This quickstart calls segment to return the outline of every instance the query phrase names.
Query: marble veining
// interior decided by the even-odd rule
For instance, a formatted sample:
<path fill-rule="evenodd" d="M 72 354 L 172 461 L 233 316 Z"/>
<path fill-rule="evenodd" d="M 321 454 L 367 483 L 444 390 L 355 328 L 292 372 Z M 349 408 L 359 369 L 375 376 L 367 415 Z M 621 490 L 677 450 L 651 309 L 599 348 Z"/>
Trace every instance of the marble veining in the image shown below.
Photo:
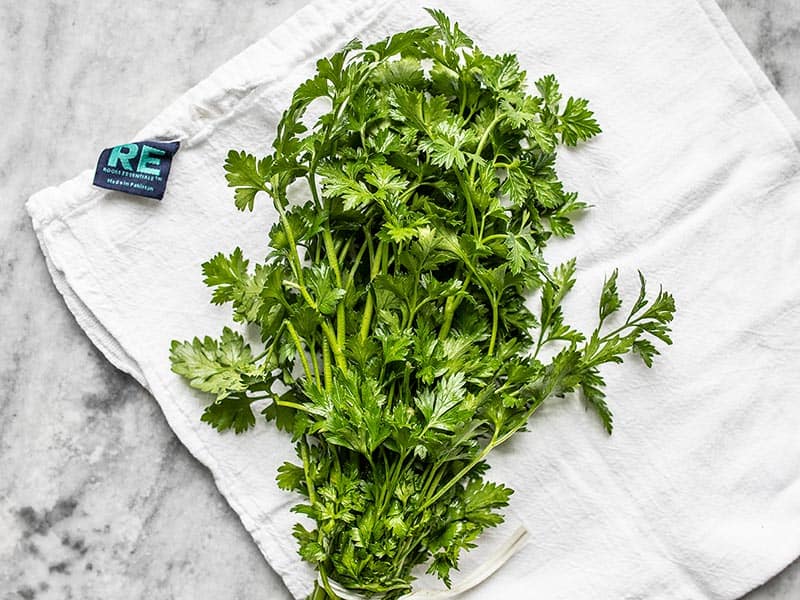
<path fill-rule="evenodd" d="M 102 10 L 88 0 L 65 3 L 34 0 L 0 5 L 0 112 L 3 116 L 3 134 L 0 138 L 0 405 L 0 600 L 67 599 L 250 599 L 289 600 L 289 596 L 217 490 L 208 471 L 193 459 L 171 432 L 154 400 L 130 378 L 117 371 L 96 351 L 74 321 L 51 282 L 24 209 L 25 198 L 42 187 L 58 183 L 93 165 L 97 150 L 129 138 L 162 107 L 305 4 L 306 0 L 244 0 L 233 4 L 215 0 L 167 3 L 126 3 Z M 800 9 L 795 0 L 718 0 L 726 14 L 793 110 L 800 115 Z M 747 600 L 800 598 L 800 565 L 799 561 L 764 586 L 748 595 Z"/>

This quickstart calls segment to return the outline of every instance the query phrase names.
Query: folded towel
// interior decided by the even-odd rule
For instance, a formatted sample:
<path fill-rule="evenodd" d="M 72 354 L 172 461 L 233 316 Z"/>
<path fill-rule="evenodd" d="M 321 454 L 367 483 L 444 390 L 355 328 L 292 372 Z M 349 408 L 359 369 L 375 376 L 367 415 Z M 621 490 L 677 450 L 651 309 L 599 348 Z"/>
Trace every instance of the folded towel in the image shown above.
<path fill-rule="evenodd" d="M 635 293 L 637 267 L 675 293 L 679 309 L 672 346 L 651 372 L 635 362 L 605 370 L 617 430 L 609 438 L 576 397 L 551 402 L 533 418 L 530 429 L 492 457 L 493 477 L 517 489 L 508 512 L 509 524 L 528 529 L 533 541 L 466 598 L 609 599 L 734 599 L 767 579 L 800 554 L 800 341 L 800 207 L 800 127 L 711 0 L 673 0 L 666 2 L 559 0 L 491 2 L 436 1 L 487 53 L 516 52 L 532 79 L 553 71 L 569 94 L 588 97 L 605 132 L 586 146 L 559 155 L 560 175 L 595 208 L 577 222 L 577 237 L 548 247 L 549 262 L 579 256 L 579 284 L 565 310 L 578 326 L 591 323 L 604 274 L 620 266 L 623 292 Z M 221 167 L 230 148 L 265 154 L 292 89 L 311 74 L 315 60 L 356 37 L 369 41 L 430 21 L 420 4 L 411 0 L 314 2 L 181 97 L 136 135 L 135 140 L 180 141 L 163 202 L 93 187 L 93 170 L 33 195 L 27 206 L 55 283 L 83 329 L 114 365 L 132 375 L 155 396 L 172 428 L 191 452 L 211 470 L 219 487 L 268 560 L 298 599 L 308 592 L 315 576 L 298 558 L 290 530 L 297 516 L 287 510 L 297 499 L 277 489 L 274 480 L 277 465 L 294 454 L 286 436 L 264 422 L 246 436 L 221 435 L 199 421 L 205 399 L 170 371 L 169 342 L 203 333 L 217 335 L 230 318 L 229 308 L 212 306 L 198 266 L 217 252 L 240 246 L 254 260 L 266 255 L 266 232 L 277 216 L 266 200 L 251 214 L 235 210 Z"/>

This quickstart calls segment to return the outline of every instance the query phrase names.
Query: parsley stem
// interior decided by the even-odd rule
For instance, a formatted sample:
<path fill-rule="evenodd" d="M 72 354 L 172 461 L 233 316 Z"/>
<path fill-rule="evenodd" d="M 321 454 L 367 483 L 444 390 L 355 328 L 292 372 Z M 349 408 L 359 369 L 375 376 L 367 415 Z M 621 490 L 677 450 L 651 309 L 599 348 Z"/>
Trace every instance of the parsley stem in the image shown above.
<path fill-rule="evenodd" d="M 495 299 L 491 299 L 492 317 L 492 327 L 490 341 L 488 351 L 488 356 L 492 356 L 494 351 L 498 328 L 498 319 L 499 315 L 498 306 L 498 301 Z"/>
<path fill-rule="evenodd" d="M 629 316 L 629 318 L 623 325 L 606 334 L 599 340 L 601 343 L 609 340 L 614 336 L 631 327 L 635 327 L 637 322 L 641 320 L 641 317 L 636 318 L 631 320 Z"/>
<path fill-rule="evenodd" d="M 321 383 L 320 372 L 316 348 L 316 339 L 312 338 L 309 345 L 310 355 L 316 383 L 319 386 L 323 385 Z"/>
<path fill-rule="evenodd" d="M 413 302 L 414 308 L 410 311 L 408 321 L 409 326 L 413 321 L 419 309 L 425 305 L 436 300 L 432 297 L 428 297 L 419 302 Z"/>
<path fill-rule="evenodd" d="M 331 598 L 328 594 L 324 587 L 317 581 L 315 581 L 315 586 L 311 596 L 308 600 L 331 600 Z"/>
<path fill-rule="evenodd" d="M 336 320 L 337 328 L 336 332 L 338 345 L 341 349 L 345 344 L 346 320 L 345 307 L 344 303 L 341 299 L 337 307 L 337 316 Z"/>
<path fill-rule="evenodd" d="M 288 244 L 291 249 L 291 261 L 295 275 L 300 286 L 303 286 L 303 277 L 301 260 L 300 260 L 292 228 L 286 216 L 285 211 L 281 202 L 277 201 L 274 204 L 279 213 L 281 223 L 288 240 Z"/>
<path fill-rule="evenodd" d="M 323 227 L 323 238 L 328 259 L 331 268 L 334 273 L 334 275 L 337 286 L 341 287 L 341 275 L 338 263 L 337 254 L 331 232 L 329 227 Z"/>
<path fill-rule="evenodd" d="M 462 190 L 464 196 L 467 212 L 467 217 L 472 227 L 473 233 L 477 239 L 479 235 L 478 226 L 472 199 L 472 188 L 468 186 L 459 170 L 454 167 L 453 171 Z"/>
<path fill-rule="evenodd" d="M 405 203 L 415 190 L 422 186 L 424 184 L 420 181 L 407 187 L 404 191 L 398 198 L 397 201 L 398 204 L 402 204 Z"/>
<path fill-rule="evenodd" d="M 274 401 L 276 405 L 302 411 L 307 413 L 312 414 L 310 410 L 305 406 L 301 404 L 289 401 L 285 401 L 275 398 Z"/>
<path fill-rule="evenodd" d="M 370 267 L 370 280 L 374 279 L 376 273 L 375 266 L 375 256 L 376 256 L 371 234 L 365 226 L 364 231 L 366 245 L 369 253 Z"/>
<path fill-rule="evenodd" d="M 485 459 L 485 458 L 494 447 L 497 440 L 499 431 L 496 428 L 490 441 L 479 454 L 478 456 L 471 461 L 464 467 L 432 496 L 417 509 L 415 515 L 422 512 L 438 500 L 448 491 L 462 480 L 464 476 L 468 474 L 475 466 Z"/>
<path fill-rule="evenodd" d="M 300 339 L 291 321 L 287 320 L 286 322 L 286 326 L 294 342 L 298 356 L 300 357 L 306 377 L 310 380 L 312 380 L 313 376 L 303 347 Z"/>
<path fill-rule="evenodd" d="M 378 511 L 378 515 L 383 515 L 389 506 L 400 479 L 401 474 L 405 471 L 405 462 L 409 453 L 405 450 L 400 453 L 398 461 L 397 459 L 389 473 L 384 484 L 381 495 L 381 500 Z"/>
<path fill-rule="evenodd" d="M 438 500 L 443 495 L 459 482 L 495 448 L 503 444 L 522 428 L 527 425 L 528 421 L 533 414 L 542 405 L 544 398 L 535 401 L 527 412 L 525 419 L 520 419 L 520 424 L 513 427 L 501 436 L 499 436 L 499 429 L 495 429 L 491 439 L 477 457 L 471 461 L 463 468 L 430 498 L 422 504 L 415 514 L 419 514 Z"/>
<path fill-rule="evenodd" d="M 368 336 L 373 313 L 373 302 L 374 304 L 373 292 L 370 285 L 366 285 L 366 298 L 359 331 L 359 338 L 362 343 L 365 342 Z M 365 238 L 370 257 L 370 283 L 375 279 L 380 271 L 380 257 L 384 243 L 381 239 L 378 244 L 377 249 L 374 248 L 371 234 L 365 228 Z"/>
<path fill-rule="evenodd" d="M 332 384 L 332 371 L 331 364 L 330 347 L 327 338 L 323 337 L 322 341 L 323 361 L 323 370 L 325 386 L 326 390 L 330 391 Z"/>
<path fill-rule="evenodd" d="M 338 262 L 336 249 L 333 241 L 329 225 L 323 228 L 323 238 L 329 263 L 333 271 L 337 287 L 342 288 L 342 280 Z M 346 317 L 344 304 L 341 300 L 337 305 L 336 320 L 337 346 L 341 347 L 344 346 L 345 342 Z"/>
<path fill-rule="evenodd" d="M 441 342 L 446 338 L 450 330 L 455 309 L 455 296 L 450 296 L 445 301 L 444 320 L 439 332 L 438 338 Z"/>
<path fill-rule="evenodd" d="M 328 578 L 323 565 L 320 564 L 318 567 L 323 586 L 330 599 L 331 600 L 341 600 L 341 598 L 333 592 L 328 581 Z"/>
<path fill-rule="evenodd" d="M 532 361 L 535 361 L 538 355 L 540 350 L 543 346 L 543 342 L 545 333 L 548 323 L 542 321 L 539 325 L 539 333 L 537 342 L 536 347 L 532 356 Z"/>
<path fill-rule="evenodd" d="M 451 327 L 455 312 L 460 302 L 461 298 L 460 296 L 449 296 L 445 303 L 445 308 L 444 321 L 440 330 L 438 338 L 441 342 L 446 338 L 449 333 Z M 461 289 L 467 292 L 469 284 L 470 284 L 472 275 L 471 273 L 467 273 Z"/>
<path fill-rule="evenodd" d="M 382 272 L 386 272 L 387 252 L 388 248 L 386 242 L 380 240 L 374 252 L 370 252 L 371 256 L 370 283 Z M 360 341 L 364 342 L 368 337 L 372 319 L 374 307 L 374 294 L 370 286 L 367 286 L 367 294 L 359 332 Z M 371 236 L 367 236 L 367 243 L 371 251 L 372 245 L 372 241 Z"/>
<path fill-rule="evenodd" d="M 288 280 L 283 280 L 283 285 L 290 287 L 299 291 L 309 307 L 316 311 L 318 310 L 318 305 L 310 295 L 307 288 L 303 284 L 299 284 Z"/>
<path fill-rule="evenodd" d="M 345 373 L 348 371 L 347 364 L 341 348 L 338 343 L 336 335 L 330 324 L 326 321 L 322 321 L 321 326 L 327 338 L 337 366 Z"/>
<path fill-rule="evenodd" d="M 338 264 L 340 265 L 344 263 L 346 257 L 352 242 L 354 238 L 350 237 L 344 242 L 338 254 Z M 344 280 L 340 278 L 340 285 Z"/>
<path fill-rule="evenodd" d="M 423 485 L 422 492 L 423 496 L 427 496 L 431 489 L 435 489 L 441 479 L 444 472 L 441 468 L 443 464 L 439 463 L 435 463 L 429 467 L 428 474 Z"/>
<path fill-rule="evenodd" d="M 484 244 L 488 242 L 501 239 L 505 240 L 509 237 L 507 233 L 504 233 L 500 234 L 494 234 L 481 239 L 481 243 Z"/>
<path fill-rule="evenodd" d="M 345 282 L 346 289 L 350 289 L 351 286 L 355 280 L 355 276 L 356 272 L 367 249 L 367 244 L 362 243 L 357 253 L 352 266 L 348 274 L 347 279 Z"/>
<path fill-rule="evenodd" d="M 368 336 L 372 318 L 373 308 L 373 295 L 372 290 L 368 289 L 363 312 L 359 334 L 359 338 L 362 343 L 365 342 Z"/>
<path fill-rule="evenodd" d="M 479 141 L 473 160 L 470 172 L 470 183 L 474 185 L 474 181 L 478 163 L 482 153 L 491 133 L 496 125 L 501 121 L 503 117 L 502 113 L 496 115 L 487 127 Z"/>

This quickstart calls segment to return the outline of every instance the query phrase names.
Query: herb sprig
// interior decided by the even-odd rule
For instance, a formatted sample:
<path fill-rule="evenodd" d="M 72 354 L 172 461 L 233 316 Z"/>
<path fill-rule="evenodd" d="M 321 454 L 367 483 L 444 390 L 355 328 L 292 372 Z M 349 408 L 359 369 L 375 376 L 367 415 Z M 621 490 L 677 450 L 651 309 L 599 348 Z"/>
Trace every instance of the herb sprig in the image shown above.
<path fill-rule="evenodd" d="M 570 216 L 586 207 L 559 179 L 554 168 L 557 146 L 574 146 L 601 132 L 585 99 L 563 98 L 554 75 L 539 78 L 531 95 L 516 55 L 487 56 L 441 11 L 429 10 L 436 26 L 409 30 L 364 47 L 358 40 L 317 63 L 316 75 L 298 87 L 278 126 L 272 154 L 258 158 L 244 151 L 231 151 L 224 166 L 239 210 L 252 210 L 260 193 L 270 196 L 280 218 L 270 231 L 268 260 L 252 266 L 239 249 L 215 256 L 202 267 L 215 304 L 232 303 L 234 321 L 258 325 L 264 349 L 253 350 L 239 333 L 226 327 L 221 336 L 171 344 L 172 369 L 196 388 L 216 396 L 201 418 L 219 430 L 245 431 L 256 423 L 251 404 L 267 399 L 264 416 L 292 435 L 300 462 L 281 466 L 277 485 L 306 499 L 292 510 L 311 519 L 294 527 L 301 557 L 319 569 L 320 579 L 311 598 L 336 598 L 329 580 L 369 597 L 397 598 L 411 590 L 413 567 L 423 564 L 448 585 L 463 550 L 473 548 L 483 529 L 501 524 L 512 490 L 486 479 L 488 453 L 528 426 L 530 418 L 547 399 L 579 390 L 610 433 L 613 424 L 600 367 L 636 352 L 649 367 L 658 351 L 652 341 L 669 343 L 674 298 L 662 290 L 649 300 L 641 273 L 639 295 L 620 327 L 605 326 L 608 318 L 622 309 L 615 270 L 601 288 L 598 327 L 587 336 L 565 323 L 562 302 L 575 283 L 576 261 L 549 268 L 542 253 L 549 238 L 574 235 Z M 314 123 L 306 124 L 305 113 L 314 102 L 328 107 Z M 296 201 L 296 183 L 308 188 L 304 201 Z M 545 347 L 554 347 L 549 361 L 542 358 Z M 528 307 L 538 297 L 538 311 Z"/>

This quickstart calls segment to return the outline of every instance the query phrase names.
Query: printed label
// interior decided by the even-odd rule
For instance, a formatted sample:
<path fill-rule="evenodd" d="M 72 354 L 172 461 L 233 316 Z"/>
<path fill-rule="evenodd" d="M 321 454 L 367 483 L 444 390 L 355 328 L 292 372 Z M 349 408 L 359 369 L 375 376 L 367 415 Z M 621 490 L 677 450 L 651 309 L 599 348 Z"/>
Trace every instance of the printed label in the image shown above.
<path fill-rule="evenodd" d="M 178 149 L 180 142 L 143 141 L 125 144 L 105 149 L 99 157 L 93 184 L 99 187 L 161 200 L 164 194 L 173 156 Z"/>

